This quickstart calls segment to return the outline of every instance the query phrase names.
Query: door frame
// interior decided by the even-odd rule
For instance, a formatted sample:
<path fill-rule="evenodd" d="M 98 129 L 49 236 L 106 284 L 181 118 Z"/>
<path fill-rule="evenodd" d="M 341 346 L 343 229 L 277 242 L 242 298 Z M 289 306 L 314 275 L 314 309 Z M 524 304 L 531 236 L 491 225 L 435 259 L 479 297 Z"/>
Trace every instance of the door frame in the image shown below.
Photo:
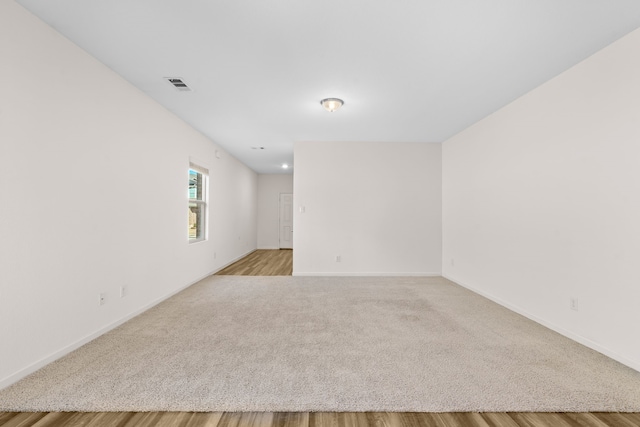
<path fill-rule="evenodd" d="M 279 203 L 278 230 L 278 245 L 279 249 L 293 249 L 293 193 L 280 193 L 278 203 Z M 291 196 L 291 207 L 290 211 L 291 217 L 291 234 L 290 247 L 286 245 L 283 248 L 283 218 L 283 211 L 282 213 L 283 205 L 283 196 Z"/>

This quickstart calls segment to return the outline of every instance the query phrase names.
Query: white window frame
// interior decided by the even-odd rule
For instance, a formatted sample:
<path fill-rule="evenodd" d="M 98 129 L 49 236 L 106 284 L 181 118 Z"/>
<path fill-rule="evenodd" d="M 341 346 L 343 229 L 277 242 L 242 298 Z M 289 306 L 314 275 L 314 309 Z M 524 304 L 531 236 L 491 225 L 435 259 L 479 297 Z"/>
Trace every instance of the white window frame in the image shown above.
<path fill-rule="evenodd" d="M 189 187 L 187 188 L 188 196 L 188 207 L 192 204 L 196 204 L 200 206 L 199 210 L 202 216 L 200 224 L 202 228 L 199 237 L 193 238 L 190 235 L 191 222 L 188 222 L 188 227 L 187 234 L 189 243 L 193 243 L 206 241 L 208 236 L 208 196 L 209 174 L 208 169 L 190 162 L 188 175 L 190 176 L 190 171 L 194 171 L 202 175 L 202 199 L 192 198 L 190 196 Z"/>

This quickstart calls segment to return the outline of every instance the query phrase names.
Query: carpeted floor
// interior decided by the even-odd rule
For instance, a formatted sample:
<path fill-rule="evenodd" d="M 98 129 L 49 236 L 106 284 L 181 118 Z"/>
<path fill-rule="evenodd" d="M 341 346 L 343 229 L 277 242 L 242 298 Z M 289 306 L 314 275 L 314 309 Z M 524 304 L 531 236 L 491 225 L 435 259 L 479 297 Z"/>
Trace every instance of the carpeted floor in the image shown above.
<path fill-rule="evenodd" d="M 640 411 L 640 373 L 584 347 L 441 278 L 337 278 L 212 276 L 103 336 L 0 393 L 0 410 L 9 411 L 368 411 Z"/>

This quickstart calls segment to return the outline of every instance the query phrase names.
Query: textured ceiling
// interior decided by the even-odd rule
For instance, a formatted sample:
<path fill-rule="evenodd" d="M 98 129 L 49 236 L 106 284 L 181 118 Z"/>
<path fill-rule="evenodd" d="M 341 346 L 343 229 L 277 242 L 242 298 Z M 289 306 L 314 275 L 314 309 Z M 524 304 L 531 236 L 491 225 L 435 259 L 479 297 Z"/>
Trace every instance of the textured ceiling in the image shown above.
<path fill-rule="evenodd" d="M 292 163 L 294 141 L 350 141 L 439 142 L 443 141 L 640 26 L 640 0 L 408 0 L 392 1 L 370 0 L 227 0 L 16 0 L 40 18 L 259 173 L 282 173 L 281 163 Z M 345 106 L 334 114 L 324 111 L 318 101 L 327 97 L 344 98 Z M 194 91 L 180 93 L 163 78 L 180 76 Z M 261 145 L 265 150 L 250 149 Z"/>

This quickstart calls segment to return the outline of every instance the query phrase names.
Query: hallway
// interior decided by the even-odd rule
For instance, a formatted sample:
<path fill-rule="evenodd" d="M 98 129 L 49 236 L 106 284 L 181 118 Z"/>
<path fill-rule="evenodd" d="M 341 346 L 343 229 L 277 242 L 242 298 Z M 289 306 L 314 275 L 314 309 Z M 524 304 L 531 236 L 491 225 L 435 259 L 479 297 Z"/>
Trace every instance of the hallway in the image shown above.
<path fill-rule="evenodd" d="M 292 272 L 293 250 L 279 250 L 257 250 L 220 271 L 215 275 L 230 275 L 253 276 L 291 276 Z"/>

